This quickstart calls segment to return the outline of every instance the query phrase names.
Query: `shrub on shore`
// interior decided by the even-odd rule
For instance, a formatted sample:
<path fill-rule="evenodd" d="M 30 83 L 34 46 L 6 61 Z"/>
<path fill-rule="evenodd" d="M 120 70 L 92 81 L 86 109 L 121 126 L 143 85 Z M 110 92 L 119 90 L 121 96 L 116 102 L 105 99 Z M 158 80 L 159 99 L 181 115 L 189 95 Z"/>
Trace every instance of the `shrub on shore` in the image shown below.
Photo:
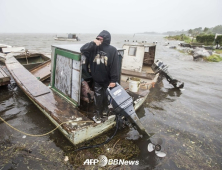
<path fill-rule="evenodd" d="M 186 34 L 180 34 L 182 35 L 178 35 L 165 37 L 166 38 L 169 40 L 174 40 L 185 41 L 186 43 L 190 43 L 191 42 L 191 38 L 190 37 L 185 35 Z"/>
<path fill-rule="evenodd" d="M 208 57 L 205 58 L 205 60 L 212 62 L 218 62 L 222 61 L 222 57 L 219 56 L 221 55 L 214 55 L 216 54 L 212 55 Z"/>
<path fill-rule="evenodd" d="M 209 35 L 198 35 L 196 38 L 197 42 L 203 43 L 207 45 L 211 45 L 216 43 L 217 41 L 218 43 L 218 44 L 222 45 L 222 36 L 220 35 L 217 36 L 216 41 L 215 39 L 215 35 L 213 34 Z"/>

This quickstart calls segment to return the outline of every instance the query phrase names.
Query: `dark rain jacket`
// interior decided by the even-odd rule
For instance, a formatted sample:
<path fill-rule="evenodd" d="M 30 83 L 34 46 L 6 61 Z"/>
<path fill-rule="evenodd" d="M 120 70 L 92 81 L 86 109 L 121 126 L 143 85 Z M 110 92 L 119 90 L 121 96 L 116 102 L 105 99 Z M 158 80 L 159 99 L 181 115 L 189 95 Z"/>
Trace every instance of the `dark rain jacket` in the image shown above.
<path fill-rule="evenodd" d="M 118 53 L 116 48 L 110 45 L 111 40 L 111 36 L 109 32 L 104 30 L 96 37 L 103 37 L 103 42 L 100 46 L 96 46 L 95 42 L 91 42 L 87 43 L 81 47 L 80 52 L 81 50 L 82 54 L 86 56 L 88 60 L 90 65 L 90 69 L 92 77 L 95 82 L 103 85 L 107 85 L 112 82 L 114 83 L 118 82 L 119 74 L 118 67 Z"/>

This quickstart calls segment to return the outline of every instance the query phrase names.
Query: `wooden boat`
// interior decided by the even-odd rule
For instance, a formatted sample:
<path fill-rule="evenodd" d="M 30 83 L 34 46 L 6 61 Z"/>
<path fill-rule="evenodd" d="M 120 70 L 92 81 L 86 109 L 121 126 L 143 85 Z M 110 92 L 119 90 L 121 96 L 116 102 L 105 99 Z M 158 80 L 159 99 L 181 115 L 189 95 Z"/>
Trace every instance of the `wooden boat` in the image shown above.
<path fill-rule="evenodd" d="M 122 75 L 121 80 L 123 81 L 127 81 L 131 77 L 135 77 L 140 80 L 140 87 L 144 89 L 149 89 L 151 84 L 157 80 L 158 75 L 156 75 L 153 71 L 151 67 L 155 61 L 155 57 L 156 45 L 152 44 L 144 43 L 132 43 L 128 44 L 124 44 L 122 49 L 125 49 L 123 60 L 122 69 Z"/>
<path fill-rule="evenodd" d="M 67 35 L 69 36 L 67 37 L 57 37 L 57 34 L 56 37 L 55 36 L 54 40 L 61 41 L 80 41 L 79 37 L 75 34 L 71 33 Z"/>
<path fill-rule="evenodd" d="M 40 53 L 34 53 L 24 52 L 22 53 L 14 52 L 10 54 L 14 54 L 15 57 L 18 61 L 21 64 L 27 69 L 37 75 L 38 67 L 46 65 L 46 63 L 48 63 L 47 65 L 50 66 L 48 70 L 50 71 L 51 67 L 51 61 L 49 57 Z M 0 53 L 0 61 L 3 63 L 5 63 L 6 60 L 9 55 L 7 54 Z M 51 77 L 50 76 L 50 73 L 49 76 L 47 78 Z"/>
<path fill-rule="evenodd" d="M 19 62 L 34 75 L 40 79 L 42 81 L 50 77 L 51 69 L 51 62 L 50 58 L 40 53 L 30 53 L 23 47 L 13 47 L 8 45 L 0 44 L 0 61 L 4 63 L 6 63 L 5 62 L 7 58 L 7 54 L 12 53 L 14 53 L 16 58 L 18 61 Z M 0 70 L 0 86 L 2 85 L 6 85 L 10 83 L 10 77 L 7 75 L 2 67 Z"/>
<path fill-rule="evenodd" d="M 27 69 L 31 71 L 40 65 L 41 65 L 47 62 L 50 62 L 50 58 L 40 53 L 34 53 L 24 52 L 26 53 L 22 53 L 18 55 L 15 55 L 15 57 L 18 61 L 20 63 Z"/>
<path fill-rule="evenodd" d="M 85 62 L 85 56 L 81 55 L 80 48 L 83 45 L 77 44 L 73 45 L 56 45 L 52 46 L 51 65 L 51 80 L 50 87 L 47 86 L 40 81 L 21 64 L 18 59 L 22 57 L 17 54 L 10 53 L 6 58 L 6 65 L 9 71 L 17 83 L 17 84 L 37 107 L 47 116 L 55 126 L 62 124 L 59 129 L 63 134 L 68 139 L 75 145 L 91 139 L 101 134 L 115 126 L 115 115 L 108 116 L 107 120 L 99 124 L 94 123 L 92 120 L 93 103 L 87 103 L 81 99 L 81 88 L 83 78 L 85 83 L 86 81 L 92 89 L 92 78 L 84 72 Z M 147 89 L 139 88 L 137 92 L 133 92 L 129 91 L 129 82 L 121 81 L 120 83 L 134 99 L 134 107 L 136 111 L 139 108 L 145 100 L 152 85 L 150 84 Z M 123 53 L 124 55 L 124 49 L 118 49 L 118 55 L 120 63 L 122 63 Z M 156 82 L 156 76 L 152 81 Z M 121 70 L 121 64 L 119 69 Z"/>

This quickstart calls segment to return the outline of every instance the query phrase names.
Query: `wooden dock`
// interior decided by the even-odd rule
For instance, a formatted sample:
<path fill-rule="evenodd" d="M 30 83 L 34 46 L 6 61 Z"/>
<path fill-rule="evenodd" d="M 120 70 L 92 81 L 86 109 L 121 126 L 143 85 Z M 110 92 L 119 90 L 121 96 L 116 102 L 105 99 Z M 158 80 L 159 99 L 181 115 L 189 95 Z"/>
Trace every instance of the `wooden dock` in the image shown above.
<path fill-rule="evenodd" d="M 10 78 L 6 73 L 3 66 L 1 66 L 0 69 L 0 86 L 2 86 L 6 85 L 10 83 Z"/>

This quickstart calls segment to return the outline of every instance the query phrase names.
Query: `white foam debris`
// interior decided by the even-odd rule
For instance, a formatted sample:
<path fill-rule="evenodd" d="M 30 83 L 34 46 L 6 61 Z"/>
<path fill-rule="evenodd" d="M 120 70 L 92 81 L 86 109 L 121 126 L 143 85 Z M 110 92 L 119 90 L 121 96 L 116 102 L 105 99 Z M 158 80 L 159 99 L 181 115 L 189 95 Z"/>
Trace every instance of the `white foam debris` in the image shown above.
<path fill-rule="evenodd" d="M 82 117 L 78 117 L 80 118 L 76 118 L 76 121 L 81 121 L 82 119 Z"/>
<path fill-rule="evenodd" d="M 78 124 L 74 122 L 72 124 L 71 122 L 72 126 L 76 126 Z"/>
<path fill-rule="evenodd" d="M 64 160 L 66 163 L 69 159 L 68 156 L 65 156 Z"/>

